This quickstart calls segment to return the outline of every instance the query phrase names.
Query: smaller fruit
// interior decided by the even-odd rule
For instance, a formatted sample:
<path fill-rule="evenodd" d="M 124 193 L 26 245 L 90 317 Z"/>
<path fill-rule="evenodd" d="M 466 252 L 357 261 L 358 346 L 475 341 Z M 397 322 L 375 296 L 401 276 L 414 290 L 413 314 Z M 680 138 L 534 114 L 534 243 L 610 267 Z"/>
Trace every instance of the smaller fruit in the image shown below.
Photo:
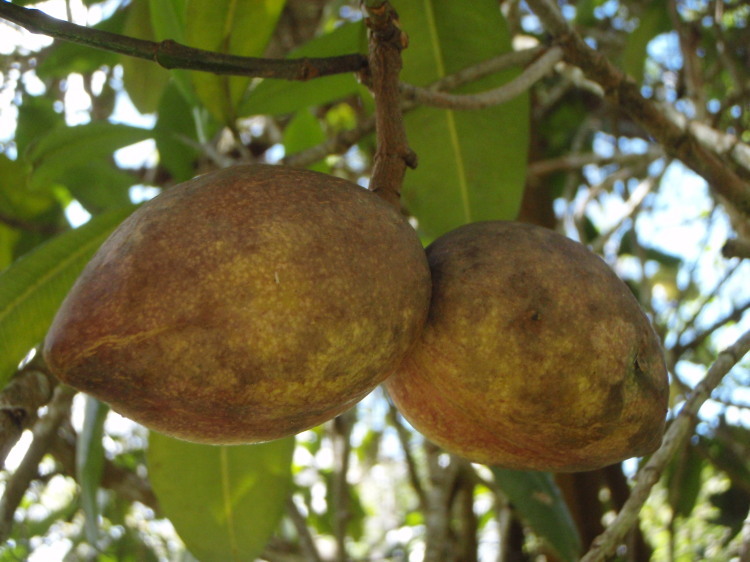
<path fill-rule="evenodd" d="M 659 341 L 630 290 L 601 259 L 580 244 L 544 228 L 514 222 L 484 222 L 463 226 L 437 239 L 427 250 L 433 284 L 432 301 L 427 323 L 420 340 L 385 384 L 397 408 L 416 429 L 445 449 L 477 462 L 529 470 L 568 471 L 590 470 L 653 451 L 658 446 L 664 429 L 668 395 L 667 375 Z"/>

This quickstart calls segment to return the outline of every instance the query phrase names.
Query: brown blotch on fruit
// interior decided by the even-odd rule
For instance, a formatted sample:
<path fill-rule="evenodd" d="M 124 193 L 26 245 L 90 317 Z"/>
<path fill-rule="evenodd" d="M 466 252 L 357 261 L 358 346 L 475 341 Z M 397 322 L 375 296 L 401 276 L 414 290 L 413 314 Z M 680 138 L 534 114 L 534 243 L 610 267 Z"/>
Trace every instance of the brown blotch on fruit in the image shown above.
<path fill-rule="evenodd" d="M 418 236 L 396 211 L 371 192 L 347 181 L 319 173 L 275 166 L 249 165 L 212 172 L 172 188 L 147 203 L 119 226 L 89 263 L 60 308 L 45 340 L 44 355 L 52 371 L 63 381 L 106 402 L 117 411 L 149 427 L 188 440 L 213 443 L 244 443 L 268 440 L 302 431 L 325 421 L 352 406 L 392 372 L 421 331 L 427 312 L 430 290 L 429 269 Z"/>
<path fill-rule="evenodd" d="M 433 296 L 425 332 L 395 374 L 384 383 L 399 410 L 415 428 L 443 448 L 474 461 L 520 469 L 559 471 L 589 470 L 653 451 L 660 443 L 667 411 L 668 381 L 660 344 L 650 324 L 629 289 L 600 258 L 576 242 L 543 228 L 514 222 L 483 222 L 464 226 L 437 239 L 427 250 L 433 281 Z"/>

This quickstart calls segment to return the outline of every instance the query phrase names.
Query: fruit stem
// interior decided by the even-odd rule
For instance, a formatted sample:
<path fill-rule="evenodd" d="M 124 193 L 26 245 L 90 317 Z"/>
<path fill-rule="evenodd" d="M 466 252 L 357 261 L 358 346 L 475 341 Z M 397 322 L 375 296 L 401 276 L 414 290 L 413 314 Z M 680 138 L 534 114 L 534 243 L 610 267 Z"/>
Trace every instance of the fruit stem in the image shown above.
<path fill-rule="evenodd" d="M 369 85 L 375 99 L 376 148 L 372 175 L 369 189 L 400 210 L 400 193 L 406 166 L 414 168 L 417 162 L 416 154 L 409 148 L 402 118 L 399 87 L 399 74 L 402 67 L 401 52 L 408 44 L 408 38 L 405 32 L 400 28 L 397 14 L 388 1 L 380 2 L 372 0 L 365 3 L 368 16 L 366 23 L 369 29 L 369 65 L 364 79 Z"/>

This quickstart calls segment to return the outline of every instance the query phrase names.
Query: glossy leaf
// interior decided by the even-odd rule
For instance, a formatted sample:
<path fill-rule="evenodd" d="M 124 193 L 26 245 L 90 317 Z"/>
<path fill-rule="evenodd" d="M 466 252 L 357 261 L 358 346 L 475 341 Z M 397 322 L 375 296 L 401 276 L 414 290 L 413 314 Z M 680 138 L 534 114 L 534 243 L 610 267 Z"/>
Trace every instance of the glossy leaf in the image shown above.
<path fill-rule="evenodd" d="M 104 452 L 103 441 L 104 423 L 109 409 L 107 405 L 90 396 L 84 396 L 85 403 L 82 429 L 76 444 L 76 475 L 80 488 L 81 504 L 84 514 L 84 530 L 87 540 L 92 544 L 97 544 L 99 536 L 99 507 L 97 498 L 104 464 Z"/>
<path fill-rule="evenodd" d="M 549 473 L 512 470 L 498 467 L 491 467 L 496 482 L 523 520 L 556 551 L 561 560 L 574 562 L 579 559 L 582 547 L 576 526 L 558 487 Z"/>
<path fill-rule="evenodd" d="M 271 114 L 275 115 L 290 113 L 315 105 L 332 102 L 353 94 L 359 90 L 359 85 L 353 73 L 328 76 L 303 82 L 267 79 L 259 83 L 250 93 L 240 107 L 240 115 Z M 343 24 L 330 32 L 315 38 L 291 52 L 288 58 L 323 57 L 354 53 L 367 53 L 367 44 L 365 28 L 362 22 Z"/>
<path fill-rule="evenodd" d="M 94 218 L 80 228 L 62 234 L 42 245 L 20 259 L 0 274 L 0 339 L 3 343 L 3 352 L 0 356 L 0 387 L 4 385 L 27 353 L 42 340 L 57 309 L 83 267 L 109 234 L 136 207 L 128 206 Z"/>
<path fill-rule="evenodd" d="M 481 110 L 449 110 L 422 108 L 406 114 L 405 121 L 409 142 L 419 159 L 418 169 L 406 173 L 403 195 L 404 203 L 419 221 L 420 227 L 428 237 L 435 237 L 468 222 L 496 219 L 513 219 L 517 215 L 524 186 L 529 130 L 529 95 L 524 94 L 502 105 Z M 403 81 L 422 86 L 473 64 L 511 50 L 508 28 L 495 1 L 483 0 L 467 3 L 448 0 L 429 0 L 419 3 L 404 1 L 395 3 L 403 27 L 410 35 L 410 44 L 403 54 L 404 66 L 401 76 Z M 470 93 L 498 87 L 516 76 L 518 71 L 512 70 L 491 76 L 460 89 L 455 93 Z"/>
<path fill-rule="evenodd" d="M 152 137 L 151 130 L 126 125 L 99 121 L 83 125 L 54 129 L 32 146 L 26 156 L 34 167 L 32 184 L 37 187 L 47 186 L 58 179 L 68 170 L 77 166 L 88 164 L 95 159 L 109 157 L 118 149 Z"/>
<path fill-rule="evenodd" d="M 151 432 L 149 440 L 148 457 L 149 478 L 163 510 L 192 554 L 203 562 L 253 560 L 262 550 L 280 522 L 291 487 L 291 463 L 294 446 L 293 437 L 255 445 L 233 446 L 216 446 L 191 443 Z"/>
<path fill-rule="evenodd" d="M 186 8 L 186 22 L 185 39 L 188 44 L 195 47 L 228 54 L 243 56 L 261 56 L 273 31 L 284 4 L 284 0 L 256 0 L 239 2 L 235 0 L 218 0 L 211 2 L 200 0 L 188 0 Z M 231 123 L 237 115 L 236 109 L 250 82 L 250 78 L 235 76 L 218 75 L 202 72 L 193 72 L 192 76 L 197 96 L 217 120 L 223 123 Z"/>

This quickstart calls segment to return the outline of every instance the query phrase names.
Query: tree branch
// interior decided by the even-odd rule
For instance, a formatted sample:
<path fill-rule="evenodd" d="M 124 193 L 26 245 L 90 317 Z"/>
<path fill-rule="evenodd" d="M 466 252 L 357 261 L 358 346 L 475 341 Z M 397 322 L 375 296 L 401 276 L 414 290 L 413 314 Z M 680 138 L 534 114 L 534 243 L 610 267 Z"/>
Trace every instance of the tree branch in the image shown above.
<path fill-rule="evenodd" d="M 607 100 L 625 111 L 660 143 L 670 155 L 677 158 L 706 180 L 714 191 L 725 198 L 743 214 L 750 215 L 750 186 L 734 173 L 716 153 L 704 147 L 695 137 L 690 129 L 683 129 L 668 118 L 659 104 L 645 98 L 640 94 L 639 87 L 618 69 L 604 56 L 587 45 L 581 37 L 570 26 L 555 3 L 550 0 L 528 0 L 528 4 L 563 49 L 568 62 L 581 68 L 587 77 L 600 85 Z"/>
<path fill-rule="evenodd" d="M 303 81 L 327 75 L 361 71 L 367 65 L 367 59 L 362 54 L 350 54 L 332 57 L 289 59 L 271 59 L 235 56 L 194 48 L 169 40 L 154 42 L 135 38 L 78 25 L 51 17 L 40 10 L 25 8 L 3 0 L 0 4 L 0 17 L 16 24 L 32 32 L 104 50 L 153 61 L 168 69 L 185 69 L 205 71 L 217 74 L 227 74 Z"/>
<path fill-rule="evenodd" d="M 401 91 L 406 99 L 415 101 L 421 104 L 450 109 L 466 110 L 481 109 L 498 105 L 509 101 L 532 87 L 535 83 L 546 75 L 563 56 L 562 48 L 552 47 L 524 70 L 522 74 L 509 82 L 497 88 L 474 94 L 451 94 L 405 84 L 401 84 Z"/>
<path fill-rule="evenodd" d="M 287 500 L 287 513 L 291 520 L 297 532 L 301 549 L 306 560 L 310 562 L 321 562 L 322 560 L 317 548 L 313 537 L 308 527 L 305 517 L 300 511 L 293 497 L 291 495 Z"/>
<path fill-rule="evenodd" d="M 16 375 L 0 393 L 0 467 L 4 462 L 6 457 L 21 436 L 22 432 L 33 424 L 37 418 L 37 410 L 42 406 L 48 403 L 57 384 L 57 380 L 40 369 L 28 368 Z"/>
<path fill-rule="evenodd" d="M 366 21 L 369 31 L 369 65 L 367 78 L 375 99 L 375 114 L 376 148 L 369 189 L 400 210 L 400 192 L 406 167 L 416 168 L 416 154 L 409 148 L 403 123 L 398 77 L 402 66 L 401 51 L 408 46 L 408 37 L 400 28 L 396 12 L 386 0 L 375 6 L 367 6 L 368 17 Z"/>
<path fill-rule="evenodd" d="M 527 64 L 545 50 L 542 46 L 528 49 L 507 53 L 480 62 L 460 70 L 454 74 L 446 76 L 429 85 L 426 89 L 433 91 L 452 89 L 514 66 Z M 284 165 L 296 167 L 304 167 L 320 160 L 330 154 L 339 154 L 344 152 L 363 138 L 375 131 L 375 119 L 371 117 L 364 120 L 356 127 L 342 132 L 318 145 L 287 156 L 283 160 Z M 402 113 L 415 109 L 419 104 L 415 101 L 402 101 L 401 106 Z M 402 83 L 399 87 L 402 91 L 417 87 Z"/>
<path fill-rule="evenodd" d="M 725 243 L 722 249 L 722 255 L 727 258 L 737 257 L 744 259 L 750 259 L 750 241 L 738 239 L 728 239 Z"/>
<path fill-rule="evenodd" d="M 664 436 L 661 447 L 653 454 L 646 465 L 637 473 L 635 485 L 628 499 L 614 520 L 603 533 L 594 540 L 588 553 L 582 558 L 580 562 L 596 562 L 604 560 L 613 553 L 632 527 L 637 521 L 640 510 L 647 499 L 652 488 L 659 479 L 666 466 L 687 437 L 695 423 L 698 411 L 724 377 L 742 358 L 750 349 L 750 331 L 743 334 L 735 343 L 720 353 L 701 382 L 694 390 L 685 402 L 678 416 L 673 420 Z"/>
<path fill-rule="evenodd" d="M 33 439 L 24 457 L 16 470 L 7 482 L 3 495 L 0 499 L 0 543 L 5 542 L 10 534 L 12 527 L 14 514 L 32 480 L 37 476 L 39 463 L 51 444 L 60 425 L 64 419 L 69 413 L 72 400 L 76 392 L 70 387 L 59 385 L 55 390 L 54 396 L 48 407 L 48 413 L 36 423 L 33 430 Z"/>

